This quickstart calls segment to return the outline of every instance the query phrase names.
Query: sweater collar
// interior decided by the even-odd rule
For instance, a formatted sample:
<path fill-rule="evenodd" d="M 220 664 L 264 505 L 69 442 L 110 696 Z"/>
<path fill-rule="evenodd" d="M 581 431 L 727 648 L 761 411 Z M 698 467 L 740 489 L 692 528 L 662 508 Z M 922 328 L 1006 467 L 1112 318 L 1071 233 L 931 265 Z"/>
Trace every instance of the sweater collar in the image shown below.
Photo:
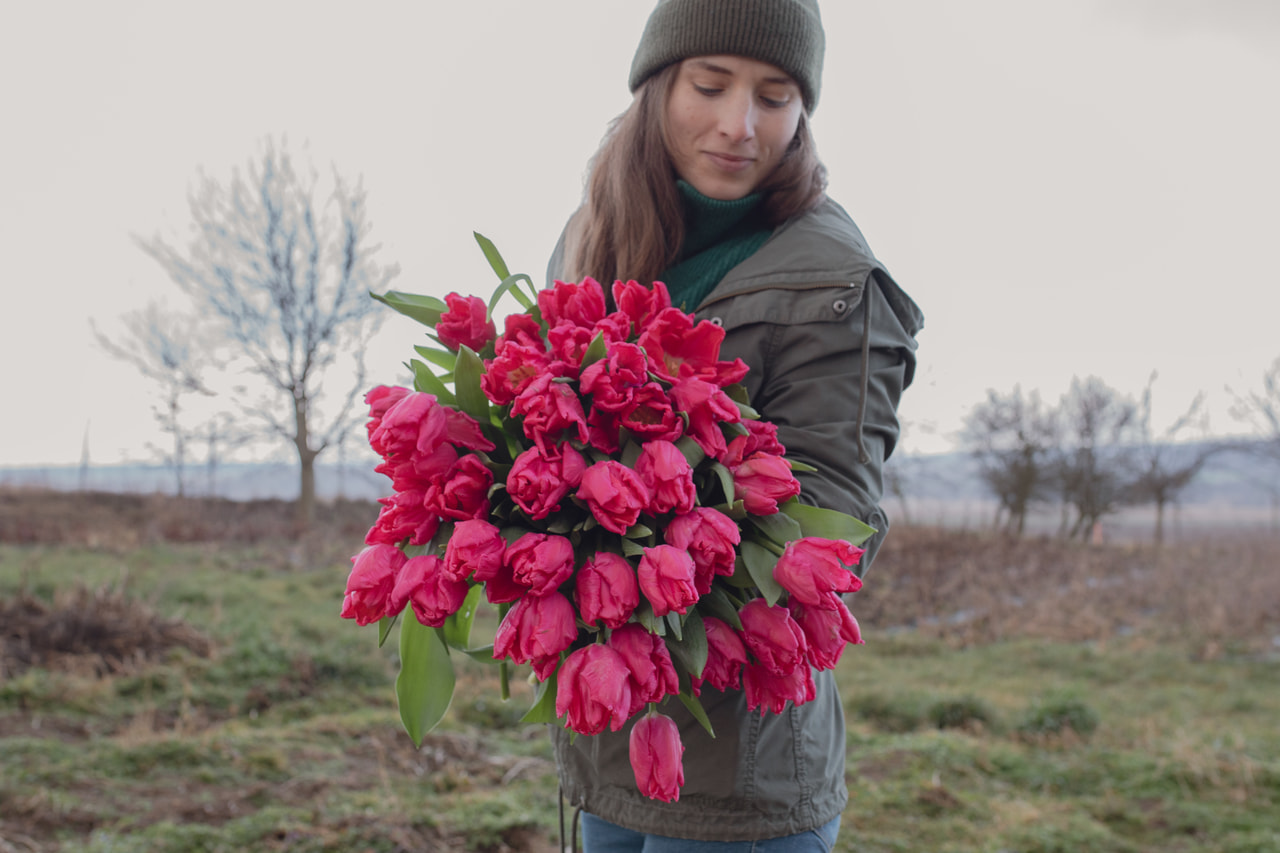
<path fill-rule="evenodd" d="M 677 180 L 677 186 L 683 202 L 685 215 L 685 236 L 680 255 L 682 259 L 690 257 L 718 244 L 741 228 L 752 230 L 763 226 L 754 221 L 753 214 L 760 210 L 763 195 L 758 193 L 750 194 L 740 199 L 726 201 L 706 197 L 685 180 Z"/>

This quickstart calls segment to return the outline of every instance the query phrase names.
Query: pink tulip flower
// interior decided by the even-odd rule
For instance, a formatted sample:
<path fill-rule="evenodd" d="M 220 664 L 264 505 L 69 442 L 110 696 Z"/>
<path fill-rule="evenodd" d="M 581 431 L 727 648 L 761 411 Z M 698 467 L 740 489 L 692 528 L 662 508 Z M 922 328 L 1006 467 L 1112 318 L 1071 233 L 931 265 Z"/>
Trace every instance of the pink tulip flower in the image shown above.
<path fill-rule="evenodd" d="M 443 312 L 435 328 L 436 335 L 447 348 L 457 353 L 463 344 L 474 351 L 478 351 L 497 336 L 494 322 L 487 316 L 487 306 L 483 299 L 473 296 L 463 297 L 456 293 L 451 293 L 444 297 L 449 310 Z"/>
<path fill-rule="evenodd" d="M 504 618 L 495 635 L 493 657 L 497 659 L 508 658 L 517 663 L 531 663 L 538 678 L 544 681 L 558 665 L 560 653 L 569 648 L 578 635 L 573 606 L 564 595 L 555 592 L 543 597 L 526 596 L 518 600 Z"/>
<path fill-rule="evenodd" d="M 621 655 L 631 673 L 632 704 L 629 715 L 634 715 L 646 704 L 660 701 L 666 696 L 680 692 L 678 678 L 669 652 L 663 639 L 635 622 L 612 631 L 607 644 Z"/>
<path fill-rule="evenodd" d="M 776 714 L 783 711 L 788 700 L 797 706 L 813 700 L 816 694 L 812 671 L 807 665 L 797 667 L 793 672 L 783 675 L 775 674 L 759 663 L 747 665 L 743 672 L 743 685 L 748 711 L 768 709 Z"/>
<path fill-rule="evenodd" d="M 610 552 L 595 552 L 578 571 L 575 583 L 575 593 L 579 610 L 584 622 L 591 626 L 600 621 L 608 628 L 617 628 L 627 622 L 639 602 L 639 589 L 636 571 L 624 557 Z"/>
<path fill-rule="evenodd" d="M 665 440 L 653 440 L 645 442 L 635 466 L 636 472 L 649 491 L 651 498 L 647 510 L 655 514 L 672 512 L 687 514 L 693 510 L 697 497 L 693 479 L 693 470 L 683 453 L 672 442 Z"/>
<path fill-rule="evenodd" d="M 757 451 L 731 470 L 733 474 L 735 498 L 742 500 L 748 512 L 757 515 L 768 515 L 777 513 L 779 504 L 800 493 L 800 485 L 793 475 L 789 464 L 784 457 Z"/>
<path fill-rule="evenodd" d="M 560 509 L 561 501 L 580 484 L 586 465 L 582 455 L 568 443 L 560 445 L 558 455 L 548 456 L 537 445 L 521 453 L 516 459 L 507 477 L 507 491 L 518 506 L 537 521 Z"/>
<path fill-rule="evenodd" d="M 791 596 L 807 606 L 817 608 L 830 607 L 833 600 L 839 600 L 830 594 L 853 592 L 861 588 L 862 582 L 849 567 L 858 563 L 864 551 L 842 540 L 834 540 L 815 537 L 807 537 L 787 543 L 772 573 L 775 579 Z"/>
<path fill-rule="evenodd" d="M 661 617 L 670 612 L 683 614 L 699 599 L 695 583 L 695 567 L 692 557 L 686 552 L 666 544 L 644 549 L 637 571 L 640 590 L 652 606 L 656 616 Z"/>
<path fill-rule="evenodd" d="M 700 696 L 703 683 L 721 691 L 736 689 L 740 686 L 741 670 L 748 660 L 745 646 L 740 636 L 730 625 L 715 617 L 704 616 L 703 621 L 708 643 L 708 656 L 701 677 L 693 676 L 692 683 L 694 694 Z"/>
<path fill-rule="evenodd" d="M 808 659 L 811 665 L 820 670 L 835 668 L 846 646 L 863 643 L 858 623 L 840 597 L 832 595 L 836 606 L 830 609 L 809 607 L 794 599 L 789 600 L 787 606 L 793 618 L 801 628 L 806 638 Z"/>
<path fill-rule="evenodd" d="M 498 527 L 484 520 L 471 519 L 458 522 L 447 544 L 444 560 L 445 570 L 456 580 L 465 580 L 473 574 L 478 581 L 488 580 L 495 576 L 501 568 L 507 544 Z"/>
<path fill-rule="evenodd" d="M 750 601 L 738 612 L 743 626 L 743 639 L 747 648 L 765 669 L 776 675 L 789 675 L 799 668 L 807 668 L 806 655 L 807 645 L 804 633 L 785 607 L 768 604 L 762 597 Z"/>
<path fill-rule="evenodd" d="M 640 514 L 649 503 L 649 491 L 636 472 L 616 460 L 608 459 L 586 468 L 576 495 L 585 501 L 596 520 L 606 529 L 615 533 L 622 534 L 636 522 Z"/>
<path fill-rule="evenodd" d="M 678 727 L 672 718 L 661 714 L 647 714 L 635 722 L 629 737 L 629 755 L 638 788 L 645 796 L 667 802 L 677 801 L 684 778 L 682 759 L 684 748 L 679 735 Z"/>
<path fill-rule="evenodd" d="M 581 734 L 590 735 L 598 734 L 608 728 L 612 731 L 619 731 L 630 715 L 631 702 L 630 672 L 623 658 L 614 650 L 604 645 L 592 644 L 571 652 L 561 664 L 557 677 L 556 715 L 566 719 L 566 727 Z"/>
<path fill-rule="evenodd" d="M 445 569 L 442 558 L 434 555 L 420 555 L 408 559 L 400 570 L 391 599 L 392 606 L 398 606 L 401 610 L 406 603 L 411 606 L 419 622 L 427 627 L 439 627 L 460 608 L 469 590 L 467 582 L 454 579 Z"/>
<path fill-rule="evenodd" d="M 696 568 L 695 584 L 698 595 L 704 595 L 709 591 L 715 575 L 730 576 L 735 572 L 736 547 L 741 541 L 741 532 L 736 522 L 713 508 L 698 507 L 686 514 L 675 517 L 668 525 L 664 535 L 666 543 L 689 553 L 693 559 Z"/>
<path fill-rule="evenodd" d="M 341 618 L 355 619 L 358 625 L 367 625 L 393 613 L 390 609 L 390 600 L 395 586 L 397 574 L 407 559 L 404 553 L 398 548 L 385 543 L 368 547 L 352 557 L 353 567 L 348 579 L 341 612 Z"/>
<path fill-rule="evenodd" d="M 528 595 L 543 596 L 551 594 L 572 575 L 575 568 L 573 546 L 566 537 L 550 534 L 526 533 L 507 548 L 505 561 L 511 568 L 513 580 L 528 589 Z"/>

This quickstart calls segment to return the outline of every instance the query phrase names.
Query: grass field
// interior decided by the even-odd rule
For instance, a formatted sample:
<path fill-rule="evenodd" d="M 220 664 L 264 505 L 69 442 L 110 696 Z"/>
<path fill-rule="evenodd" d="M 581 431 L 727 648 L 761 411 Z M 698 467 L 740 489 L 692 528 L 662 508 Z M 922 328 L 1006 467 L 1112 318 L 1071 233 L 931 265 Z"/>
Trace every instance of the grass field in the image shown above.
<path fill-rule="evenodd" d="M 270 527 L 238 540 L 212 517 L 243 507 L 201 508 L 198 524 L 168 504 L 135 512 L 151 526 L 136 530 L 105 509 L 79 508 L 80 525 L 57 525 L 34 509 L 21 524 L 7 506 L 0 552 L 0 851 L 550 851 L 555 849 L 558 798 L 545 730 L 519 724 L 530 691 L 519 678 L 512 703 L 498 703 L 493 669 L 462 659 L 458 694 L 446 721 L 416 750 L 401 731 L 393 701 L 394 640 L 377 649 L 376 632 L 336 618 L 343 584 L 369 510 L 358 506 L 301 547 L 272 538 Z M 1115 546 L 1087 549 L 1045 540 L 1019 542 L 927 529 L 897 529 L 856 604 L 868 643 L 845 654 L 838 674 L 849 718 L 848 779 L 851 795 L 838 851 L 1280 851 L 1280 543 L 1264 540 L 1218 542 L 1166 551 Z"/>

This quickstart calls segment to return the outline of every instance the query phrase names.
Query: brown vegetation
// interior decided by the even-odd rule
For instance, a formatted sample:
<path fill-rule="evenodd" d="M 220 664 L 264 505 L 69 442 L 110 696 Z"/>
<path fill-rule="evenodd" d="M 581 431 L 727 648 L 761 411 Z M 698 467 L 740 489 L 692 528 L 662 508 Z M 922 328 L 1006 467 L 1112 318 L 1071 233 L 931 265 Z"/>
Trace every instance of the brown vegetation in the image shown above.
<path fill-rule="evenodd" d="M 1106 640 L 1135 633 L 1155 639 L 1196 638 L 1202 655 L 1213 656 L 1230 649 L 1257 652 L 1273 649 L 1273 638 L 1280 634 L 1280 574 L 1273 570 L 1280 562 L 1280 542 L 1274 537 L 1237 534 L 1174 547 L 1127 544 L 1085 545 L 1046 537 L 1020 539 L 991 533 L 914 527 L 894 529 L 867 577 L 854 610 L 864 623 L 884 629 L 903 626 L 962 645 L 1028 636 L 1063 641 Z"/>
<path fill-rule="evenodd" d="M 219 498 L 180 498 L 159 494 L 126 494 L 103 492 L 60 492 L 51 490 L 0 488 L 0 543 L 31 545 L 73 545 L 122 550 L 159 542 L 220 542 L 253 543 L 297 538 L 297 521 L 293 502 L 278 500 L 235 501 Z M 317 506 L 315 528 L 319 536 L 358 544 L 377 515 L 377 505 L 367 501 L 341 500 Z"/>
<path fill-rule="evenodd" d="M 160 658 L 172 648 L 183 647 L 202 657 L 211 654 L 213 644 L 199 632 L 181 621 L 161 618 L 119 588 L 104 588 L 94 591 L 79 587 L 57 593 L 52 606 L 24 592 L 0 603 L 0 624 L 4 625 L 0 651 L 0 680 L 17 675 L 31 667 L 84 673 L 98 676 L 127 673 Z"/>

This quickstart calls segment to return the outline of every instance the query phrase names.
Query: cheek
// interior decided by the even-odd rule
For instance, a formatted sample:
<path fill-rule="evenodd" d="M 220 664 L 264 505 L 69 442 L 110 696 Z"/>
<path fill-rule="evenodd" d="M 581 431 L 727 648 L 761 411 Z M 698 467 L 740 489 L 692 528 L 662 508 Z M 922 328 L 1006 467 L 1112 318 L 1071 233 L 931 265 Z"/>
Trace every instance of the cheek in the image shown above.
<path fill-rule="evenodd" d="M 781 160 L 793 141 L 798 130 L 798 116 L 794 117 L 786 117 L 769 128 L 769 137 L 770 159 L 775 163 Z"/>

